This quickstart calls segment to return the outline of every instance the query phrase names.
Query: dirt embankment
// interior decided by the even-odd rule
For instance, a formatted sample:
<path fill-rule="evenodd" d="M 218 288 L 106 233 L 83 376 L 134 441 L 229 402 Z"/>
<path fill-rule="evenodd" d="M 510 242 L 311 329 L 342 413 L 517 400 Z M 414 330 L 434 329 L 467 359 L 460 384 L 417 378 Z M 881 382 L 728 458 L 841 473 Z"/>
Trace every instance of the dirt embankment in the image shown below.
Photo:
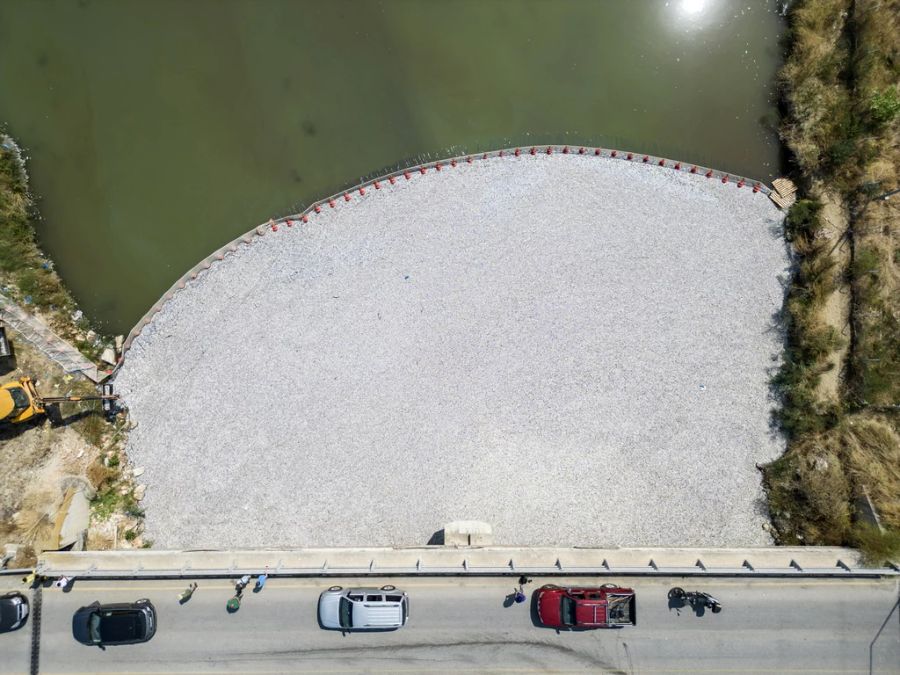
<path fill-rule="evenodd" d="M 779 419 L 790 440 L 787 454 L 766 468 L 765 479 L 776 538 L 782 543 L 847 544 L 860 546 L 874 564 L 900 556 L 900 273 L 900 208 L 900 174 L 900 1 L 819 0 L 796 3 L 791 10 L 790 51 L 781 76 L 786 114 L 782 136 L 792 152 L 803 197 L 788 214 L 787 229 L 798 265 L 787 301 L 788 348 L 785 365 L 775 381 L 785 402 Z"/>

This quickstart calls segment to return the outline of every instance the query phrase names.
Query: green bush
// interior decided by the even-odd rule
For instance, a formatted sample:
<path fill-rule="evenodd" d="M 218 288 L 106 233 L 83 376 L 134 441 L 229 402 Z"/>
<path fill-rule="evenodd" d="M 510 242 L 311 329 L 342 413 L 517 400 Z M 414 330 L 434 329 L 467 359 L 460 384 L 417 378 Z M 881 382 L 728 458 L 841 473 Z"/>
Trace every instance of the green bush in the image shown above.
<path fill-rule="evenodd" d="M 877 276 L 880 262 L 878 252 L 871 248 L 861 248 L 856 251 L 851 266 L 851 272 L 854 279 L 859 279 L 865 276 L 870 275 Z"/>
<path fill-rule="evenodd" d="M 882 126 L 887 124 L 894 120 L 900 113 L 900 95 L 895 87 L 888 87 L 872 95 L 869 104 L 869 112 L 876 125 Z"/>
<path fill-rule="evenodd" d="M 145 512 L 136 502 L 130 494 L 126 498 L 123 511 L 127 515 L 134 518 L 142 518 L 145 516 Z"/>
<path fill-rule="evenodd" d="M 872 525 L 864 523 L 858 523 L 852 528 L 850 541 L 853 546 L 859 549 L 862 554 L 863 564 L 875 567 L 882 567 L 885 563 L 900 560 L 900 532 L 888 529 L 883 531 Z"/>
<path fill-rule="evenodd" d="M 820 213 L 823 207 L 819 201 L 808 199 L 801 199 L 794 203 L 789 210 L 785 222 L 785 230 L 788 241 L 793 242 L 799 238 L 813 239 L 820 228 Z"/>

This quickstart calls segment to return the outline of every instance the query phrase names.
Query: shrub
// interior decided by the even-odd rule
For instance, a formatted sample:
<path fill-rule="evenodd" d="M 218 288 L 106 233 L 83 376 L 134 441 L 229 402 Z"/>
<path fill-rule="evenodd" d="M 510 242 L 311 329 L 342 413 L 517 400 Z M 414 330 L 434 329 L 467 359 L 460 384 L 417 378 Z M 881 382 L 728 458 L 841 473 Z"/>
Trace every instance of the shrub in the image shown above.
<path fill-rule="evenodd" d="M 821 203 L 815 200 L 807 199 L 801 199 L 791 206 L 785 220 L 785 234 L 788 241 L 792 243 L 799 254 L 805 255 L 810 252 L 821 227 L 820 218 L 820 213 L 823 207 Z"/>
<path fill-rule="evenodd" d="M 850 543 L 861 551 L 863 564 L 874 567 L 880 567 L 889 562 L 900 559 L 900 532 L 889 529 L 883 531 L 872 525 L 864 523 L 858 523 L 852 528 Z"/>
<path fill-rule="evenodd" d="M 833 430 L 824 434 L 811 434 L 803 442 L 794 444 L 790 451 L 764 469 L 764 483 L 769 495 L 770 512 L 781 544 L 816 543 L 828 545 L 840 545 L 845 541 L 851 522 L 849 505 L 850 485 L 841 464 L 838 431 Z"/>
<path fill-rule="evenodd" d="M 804 198 L 795 203 L 788 212 L 785 223 L 786 235 L 800 258 L 786 303 L 784 319 L 787 329 L 787 345 L 783 365 L 772 380 L 772 385 L 781 398 L 782 405 L 775 413 L 775 418 L 784 432 L 791 438 L 822 432 L 832 427 L 836 422 L 840 411 L 833 404 L 820 401 L 816 391 L 823 368 L 823 361 L 845 342 L 835 329 L 822 323 L 817 312 L 834 287 L 833 271 L 835 264 L 820 238 L 822 203 Z"/>
<path fill-rule="evenodd" d="M 871 248 L 861 248 L 856 251 L 851 266 L 851 273 L 854 279 L 858 279 L 867 275 L 876 275 L 879 267 L 879 255 L 877 251 Z"/>
<path fill-rule="evenodd" d="M 881 126 L 886 125 L 892 121 L 900 114 L 900 97 L 895 87 L 889 87 L 873 94 L 870 99 L 869 106 L 869 112 L 876 125 Z"/>
<path fill-rule="evenodd" d="M 100 462 L 95 462 L 89 466 L 86 473 L 88 481 L 99 493 L 115 475 L 115 472 L 111 470 Z"/>

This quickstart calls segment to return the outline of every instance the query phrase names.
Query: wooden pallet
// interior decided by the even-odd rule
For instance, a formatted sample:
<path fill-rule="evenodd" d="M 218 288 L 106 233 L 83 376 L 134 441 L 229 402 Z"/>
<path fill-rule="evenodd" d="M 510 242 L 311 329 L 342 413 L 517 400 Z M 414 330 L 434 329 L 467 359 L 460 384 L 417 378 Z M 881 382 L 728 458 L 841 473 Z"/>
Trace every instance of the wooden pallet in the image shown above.
<path fill-rule="evenodd" d="M 786 178 L 779 178 L 774 180 L 772 184 L 775 190 L 769 195 L 773 202 L 782 209 L 786 210 L 795 203 L 797 188 L 793 182 Z"/>
<path fill-rule="evenodd" d="M 778 193 L 783 197 L 786 197 L 797 192 L 797 188 L 793 182 L 786 178 L 778 178 L 773 181 L 773 186 Z"/>

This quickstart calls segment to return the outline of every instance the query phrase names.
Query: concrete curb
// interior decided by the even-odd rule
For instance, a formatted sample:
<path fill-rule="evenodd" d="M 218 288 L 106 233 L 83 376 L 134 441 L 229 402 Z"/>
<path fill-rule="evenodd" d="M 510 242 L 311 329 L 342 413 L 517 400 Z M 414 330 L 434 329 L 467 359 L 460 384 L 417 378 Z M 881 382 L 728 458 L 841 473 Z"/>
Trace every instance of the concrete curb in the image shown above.
<path fill-rule="evenodd" d="M 229 577 L 260 573 L 268 566 L 271 576 L 294 577 L 377 576 L 517 576 L 521 574 L 548 576 L 672 576 L 873 578 L 900 575 L 900 568 L 895 564 L 882 568 L 862 568 L 858 551 L 837 547 L 780 547 L 717 549 L 631 548 L 627 549 L 523 547 L 433 547 L 399 548 L 329 548 L 294 550 L 172 551 L 131 550 L 120 551 L 46 552 L 39 557 L 37 572 L 47 576 L 68 576 L 81 579 L 101 579 Z"/>

